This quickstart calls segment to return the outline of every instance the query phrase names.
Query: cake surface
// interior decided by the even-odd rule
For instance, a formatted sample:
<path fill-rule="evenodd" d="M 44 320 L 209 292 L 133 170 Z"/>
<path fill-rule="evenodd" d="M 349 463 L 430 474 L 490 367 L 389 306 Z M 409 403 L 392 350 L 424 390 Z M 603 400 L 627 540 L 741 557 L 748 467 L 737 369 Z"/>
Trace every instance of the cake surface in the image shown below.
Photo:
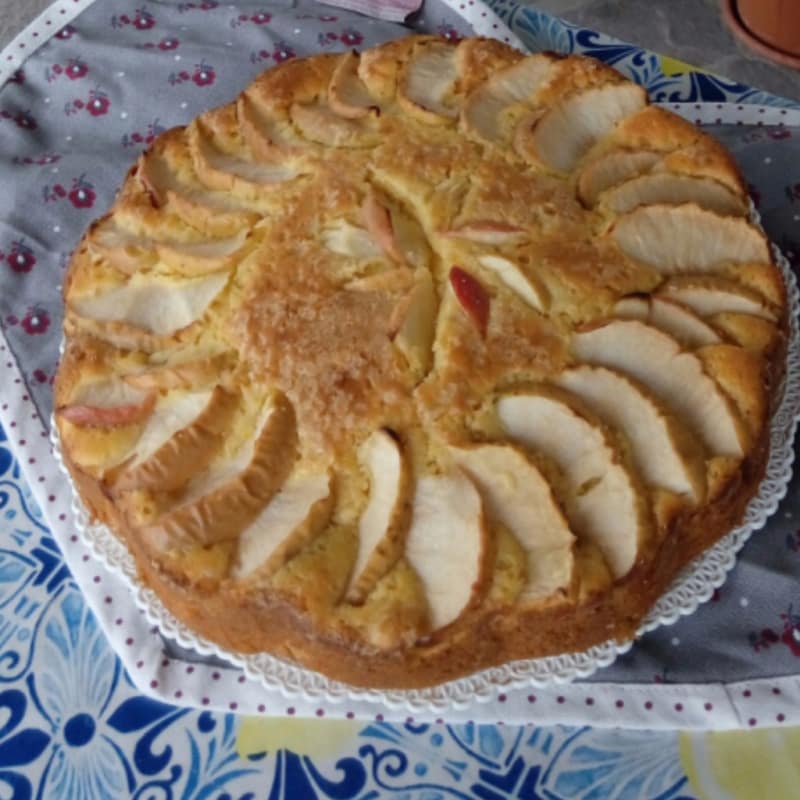
<path fill-rule="evenodd" d="M 200 635 L 236 652 L 269 652 L 353 685 L 403 688 L 431 685 L 510 660 L 580 651 L 609 639 L 627 640 L 681 568 L 738 523 L 764 472 L 788 331 L 785 287 L 764 233 L 750 222 L 746 186 L 723 146 L 684 120 L 649 103 L 645 91 L 598 61 L 576 56 L 524 55 L 496 41 L 412 36 L 359 53 L 327 54 L 286 62 L 260 75 L 238 98 L 158 137 L 129 173 L 110 212 L 91 226 L 75 250 L 64 286 L 66 346 L 56 380 L 55 416 L 65 462 L 88 510 L 126 542 L 144 580 L 175 615 Z"/>

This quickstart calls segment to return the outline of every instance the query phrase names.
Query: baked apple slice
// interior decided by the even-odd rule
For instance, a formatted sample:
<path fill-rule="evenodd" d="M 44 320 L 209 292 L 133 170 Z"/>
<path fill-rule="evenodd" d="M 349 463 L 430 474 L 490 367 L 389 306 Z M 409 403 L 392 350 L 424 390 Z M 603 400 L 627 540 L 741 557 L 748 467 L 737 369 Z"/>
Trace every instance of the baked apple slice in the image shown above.
<path fill-rule="evenodd" d="M 572 394 L 552 387 L 544 387 L 518 394 L 502 396 L 496 403 L 499 420 L 509 437 L 553 461 L 563 474 L 569 496 L 564 505 L 571 528 L 579 538 L 584 537 L 597 546 L 603 554 L 615 578 L 622 578 L 634 566 L 639 552 L 652 535 L 652 522 L 646 496 L 628 467 L 621 451 L 607 435 L 599 421 L 591 417 Z"/>
<path fill-rule="evenodd" d="M 293 124 L 305 139 L 328 147 L 357 148 L 366 148 L 373 147 L 380 143 L 380 136 L 373 117 L 364 117 L 357 119 L 350 119 L 340 116 L 327 103 L 319 101 L 306 104 L 294 103 L 290 109 L 290 117 Z"/>
<path fill-rule="evenodd" d="M 140 422 L 146 419 L 152 412 L 155 405 L 156 396 L 154 392 L 132 387 L 122 381 L 113 379 L 99 379 L 80 386 L 67 403 L 57 408 L 56 415 L 74 425 L 94 427 L 111 427 Z"/>
<path fill-rule="evenodd" d="M 327 97 L 330 108 L 338 115 L 348 119 L 359 119 L 370 115 L 379 116 L 381 111 L 380 107 L 358 75 L 359 57 L 355 52 L 349 52 L 342 56 L 334 71 L 329 84 Z"/>
<path fill-rule="evenodd" d="M 722 339 L 717 331 L 692 310 L 667 297 L 651 296 L 629 296 L 621 299 L 613 306 L 617 317 L 641 320 L 675 337 L 681 344 L 690 349 L 709 344 L 720 343 Z"/>
<path fill-rule="evenodd" d="M 417 43 L 400 75 L 397 93 L 397 101 L 401 108 L 412 117 L 431 125 L 442 125 L 457 118 L 459 111 L 454 95 L 459 75 L 458 69 L 457 48 L 442 41 L 434 39 Z"/>
<path fill-rule="evenodd" d="M 465 101 L 461 114 L 461 128 L 469 135 L 482 140 L 496 144 L 501 144 L 510 138 L 504 113 L 509 107 L 531 98 L 550 75 L 555 58 L 548 54 L 535 54 L 522 59 L 516 63 L 494 74 L 482 85 L 473 91 Z"/>
<path fill-rule="evenodd" d="M 414 374 L 421 378 L 429 371 L 432 360 L 432 348 L 436 322 L 437 297 L 431 274 L 427 269 L 418 269 L 413 274 L 413 286 L 399 304 L 398 320 L 392 326 L 396 331 L 393 338 L 394 345 L 402 353 Z"/>
<path fill-rule="evenodd" d="M 195 392 L 173 392 L 160 399 L 151 413 L 131 455 L 116 473 L 113 479 L 114 490 L 149 489 L 161 491 L 171 491 L 182 488 L 192 478 L 206 468 L 222 443 L 237 405 L 238 397 L 219 386 L 209 391 Z"/>
<path fill-rule="evenodd" d="M 187 133 L 195 170 L 199 179 L 209 188 L 253 200 L 266 191 L 284 188 L 286 182 L 294 180 L 302 173 L 295 166 L 249 161 L 221 151 L 212 140 L 199 120 L 195 120 L 187 129 Z"/>
<path fill-rule="evenodd" d="M 655 396 L 697 435 L 710 454 L 740 458 L 747 450 L 749 438 L 747 431 L 735 407 L 713 379 L 706 372 L 700 359 L 692 353 L 684 351 L 676 339 L 658 329 L 637 320 L 613 320 L 596 326 L 576 332 L 572 341 L 572 351 L 579 360 L 621 371 L 649 388 Z"/>
<path fill-rule="evenodd" d="M 654 267 L 664 274 L 696 271 L 700 272 L 719 271 L 728 263 L 771 262 L 769 245 L 762 233 L 743 218 L 722 216 L 702 208 L 693 202 L 679 206 L 657 205 L 640 207 L 617 219 L 608 233 L 626 255 Z"/>
<path fill-rule="evenodd" d="M 137 371 L 126 374 L 121 378 L 130 386 L 144 390 L 195 390 L 206 387 L 219 381 L 221 375 L 230 369 L 234 363 L 231 351 L 216 352 L 199 349 L 177 354 L 166 363 L 156 363 Z"/>
<path fill-rule="evenodd" d="M 314 145 L 296 135 L 288 118 L 279 117 L 264 108 L 245 92 L 237 99 L 237 117 L 241 134 L 256 161 L 268 163 L 290 162 L 307 158 L 314 154 Z"/>
<path fill-rule="evenodd" d="M 469 607 L 476 603 L 485 591 L 490 573 L 488 561 L 491 551 L 481 498 L 473 483 L 461 471 L 454 471 L 441 475 L 424 475 L 418 478 L 413 498 L 410 524 L 405 545 L 405 556 L 418 576 L 424 589 L 428 605 L 431 628 L 435 631 L 453 622 Z"/>
<path fill-rule="evenodd" d="M 170 336 L 199 320 L 227 284 L 229 276 L 228 272 L 216 272 L 207 276 L 192 278 L 175 278 L 152 274 L 135 274 L 126 283 L 92 294 L 69 296 L 67 300 L 69 308 L 78 316 L 101 323 L 119 323 L 144 333 L 160 336 Z"/>
<path fill-rule="evenodd" d="M 291 470 L 296 456 L 297 436 L 293 407 L 283 395 L 279 395 L 266 403 L 252 434 L 232 455 L 219 454 L 205 471 L 193 479 L 186 487 L 176 505 L 149 524 L 139 529 L 143 540 L 156 552 L 163 552 L 180 545 L 191 544 L 210 545 L 238 537 L 244 528 L 249 525 L 283 485 Z"/>
<path fill-rule="evenodd" d="M 670 279 L 659 289 L 659 294 L 666 298 L 674 300 L 692 309 L 701 316 L 708 316 L 725 312 L 741 313 L 756 316 L 771 322 L 776 322 L 778 317 L 777 312 L 756 292 L 743 286 L 738 282 L 715 276 L 705 276 L 691 277 L 687 276 Z"/>
<path fill-rule="evenodd" d="M 486 254 L 478 257 L 478 263 L 482 267 L 496 276 L 500 282 L 534 309 L 541 312 L 547 308 L 547 291 L 543 284 L 534 277 L 521 269 L 514 261 L 498 255 Z"/>
<path fill-rule="evenodd" d="M 365 195 L 361 210 L 364 224 L 373 241 L 388 258 L 397 263 L 405 263 L 405 256 L 401 249 L 395 233 L 392 215 L 388 206 L 380 200 L 375 190 L 369 189 Z"/>
<path fill-rule="evenodd" d="M 410 466 L 396 438 L 388 431 L 380 430 L 373 433 L 359 448 L 358 457 L 360 465 L 370 477 L 369 501 L 359 520 L 358 530 L 359 542 L 355 563 L 352 569 L 346 596 L 348 602 L 359 604 L 402 555 L 410 520 L 412 485 L 412 478 Z"/>
<path fill-rule="evenodd" d="M 619 372 L 602 367 L 582 365 L 564 371 L 558 376 L 557 383 L 577 396 L 607 425 L 624 433 L 630 444 L 634 463 L 644 481 L 653 487 L 661 487 L 688 498 L 692 504 L 703 503 L 706 491 L 705 451 L 697 443 L 691 431 L 672 415 L 642 386 Z"/>
<path fill-rule="evenodd" d="M 90 252 L 94 257 L 105 260 L 109 265 L 120 272 L 128 275 L 155 265 L 156 255 L 148 240 L 143 237 L 122 228 L 108 216 L 91 227 L 85 241 Z"/>
<path fill-rule="evenodd" d="M 497 245 L 510 245 L 517 244 L 527 241 L 530 237 L 526 230 L 515 225 L 495 220 L 476 220 L 459 225 L 446 231 L 442 231 L 440 235 L 456 239 L 462 239 L 480 244 Z"/>
<path fill-rule="evenodd" d="M 334 253 L 361 261 L 367 261 L 379 259 L 383 256 L 383 250 L 376 242 L 374 238 L 366 228 L 355 225 L 343 219 L 337 219 L 327 225 L 321 233 L 321 240 L 324 247 Z"/>
<path fill-rule="evenodd" d="M 331 477 L 327 474 L 293 474 L 264 509 L 242 533 L 238 544 L 238 553 L 231 572 L 233 579 L 268 578 L 322 532 L 330 517 L 333 505 L 333 495 L 331 491 Z"/>
<path fill-rule="evenodd" d="M 700 207 L 721 215 L 742 216 L 747 213 L 747 203 L 745 198 L 734 193 L 724 185 L 710 178 L 695 177 L 664 172 L 655 172 L 626 180 L 602 193 L 598 199 L 598 204 L 616 214 L 624 214 L 644 205 L 662 204 L 679 205 L 687 203 L 695 203 Z"/>
<path fill-rule="evenodd" d="M 259 219 L 259 215 L 242 203 L 238 203 L 227 194 L 210 190 L 196 181 L 187 181 L 185 176 L 179 176 L 166 155 L 151 150 L 141 156 L 137 166 L 137 178 L 158 206 L 167 206 L 187 225 L 211 237 L 231 236 L 246 227 L 250 227 Z"/>
<path fill-rule="evenodd" d="M 535 600 L 551 596 L 559 590 L 565 590 L 571 585 L 574 564 L 572 551 L 575 538 L 563 513 L 553 495 L 551 487 L 539 471 L 521 450 L 509 443 L 450 447 L 449 451 L 457 465 L 463 469 L 479 489 L 488 518 L 505 526 L 518 540 L 526 555 L 527 578 L 518 600 Z"/>
<path fill-rule="evenodd" d="M 197 276 L 230 269 L 241 259 L 243 250 L 249 237 L 249 231 L 243 229 L 231 237 L 198 242 L 174 243 L 156 242 L 154 246 L 160 261 L 176 274 L 187 276 Z"/>
<path fill-rule="evenodd" d="M 602 193 L 623 182 L 646 173 L 656 165 L 663 156 L 659 153 L 647 151 L 613 150 L 589 162 L 579 173 L 577 184 L 578 197 L 585 206 L 593 207 Z"/>
<path fill-rule="evenodd" d="M 593 146 L 610 133 L 618 122 L 645 107 L 647 103 L 647 94 L 643 88 L 633 83 L 623 82 L 606 84 L 574 93 L 535 119 L 532 125 L 526 120 L 521 123 L 522 128 L 515 136 L 515 148 L 521 157 L 534 164 L 540 164 L 559 172 L 570 172 Z"/>

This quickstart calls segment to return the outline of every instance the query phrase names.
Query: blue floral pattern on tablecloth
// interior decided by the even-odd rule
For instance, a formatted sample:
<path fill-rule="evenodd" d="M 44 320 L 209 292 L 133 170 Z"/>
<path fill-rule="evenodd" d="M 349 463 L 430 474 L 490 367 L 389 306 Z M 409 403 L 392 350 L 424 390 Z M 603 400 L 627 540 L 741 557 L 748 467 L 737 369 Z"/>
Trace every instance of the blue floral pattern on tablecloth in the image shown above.
<path fill-rule="evenodd" d="M 597 58 L 611 65 L 646 88 L 655 102 L 730 102 L 792 107 L 800 107 L 797 103 L 703 71 L 601 33 L 575 25 L 531 7 L 519 5 L 511 0 L 486 0 L 488 4 L 531 50 L 552 50 L 563 53 L 580 53 Z"/>

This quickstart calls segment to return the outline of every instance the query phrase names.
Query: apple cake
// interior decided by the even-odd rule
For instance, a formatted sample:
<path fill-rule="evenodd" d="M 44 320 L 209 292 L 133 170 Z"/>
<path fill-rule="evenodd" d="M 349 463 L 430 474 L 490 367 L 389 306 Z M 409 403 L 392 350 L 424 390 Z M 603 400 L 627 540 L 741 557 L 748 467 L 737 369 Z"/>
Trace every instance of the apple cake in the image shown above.
<path fill-rule="evenodd" d="M 281 64 L 257 77 L 234 101 L 160 135 L 129 172 L 110 211 L 89 228 L 73 254 L 65 285 L 65 349 L 55 389 L 55 417 L 64 458 L 84 505 L 127 543 L 144 583 L 197 634 L 237 653 L 268 652 L 351 684 L 373 687 L 426 687 L 506 661 L 579 651 L 609 639 L 626 640 L 681 568 L 736 525 L 765 472 L 771 416 L 784 369 L 788 322 L 784 282 L 764 233 L 750 221 L 748 193 L 734 161 L 718 142 L 681 118 L 649 103 L 645 90 L 602 63 L 581 56 L 525 55 L 494 40 L 409 36 L 363 52 L 318 55 Z"/>

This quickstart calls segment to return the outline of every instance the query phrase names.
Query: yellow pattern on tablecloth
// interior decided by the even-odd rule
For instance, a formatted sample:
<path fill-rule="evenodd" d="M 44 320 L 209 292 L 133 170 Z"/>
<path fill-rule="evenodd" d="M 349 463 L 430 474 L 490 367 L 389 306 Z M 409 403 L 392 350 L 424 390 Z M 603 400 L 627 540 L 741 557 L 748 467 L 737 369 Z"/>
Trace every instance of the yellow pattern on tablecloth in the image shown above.
<path fill-rule="evenodd" d="M 702 733 L 681 733 L 679 738 L 680 758 L 692 788 L 701 800 L 780 800 L 800 797 L 800 728 L 770 728 L 761 730 L 741 731 L 722 731 Z"/>

